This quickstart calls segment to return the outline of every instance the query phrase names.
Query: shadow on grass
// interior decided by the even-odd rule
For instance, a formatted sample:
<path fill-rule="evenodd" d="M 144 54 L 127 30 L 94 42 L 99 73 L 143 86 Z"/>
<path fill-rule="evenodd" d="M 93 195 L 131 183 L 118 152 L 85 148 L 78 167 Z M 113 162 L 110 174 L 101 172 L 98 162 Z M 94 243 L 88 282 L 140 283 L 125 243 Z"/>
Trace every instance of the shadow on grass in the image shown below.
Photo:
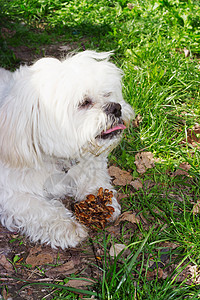
<path fill-rule="evenodd" d="M 91 22 L 83 22 L 74 26 L 69 26 L 60 24 L 53 28 L 49 25 L 41 22 L 42 23 L 33 24 L 29 25 L 23 22 L 16 21 L 14 18 L 7 18 L 1 11 L 0 16 L 0 66 L 9 69 L 14 69 L 19 66 L 20 63 L 29 63 L 36 59 L 47 55 L 59 57 L 65 56 L 64 54 L 59 52 L 57 48 L 61 45 L 69 45 L 66 48 L 66 52 L 70 52 L 77 49 L 84 50 L 88 49 L 101 50 L 101 45 L 103 50 L 110 50 L 109 45 L 108 47 L 101 41 L 107 39 L 104 37 L 108 36 L 108 45 L 109 43 L 109 32 L 113 29 L 107 24 L 94 24 Z M 50 46 L 46 52 L 45 46 Z M 113 42 L 110 36 L 111 43 Z"/>

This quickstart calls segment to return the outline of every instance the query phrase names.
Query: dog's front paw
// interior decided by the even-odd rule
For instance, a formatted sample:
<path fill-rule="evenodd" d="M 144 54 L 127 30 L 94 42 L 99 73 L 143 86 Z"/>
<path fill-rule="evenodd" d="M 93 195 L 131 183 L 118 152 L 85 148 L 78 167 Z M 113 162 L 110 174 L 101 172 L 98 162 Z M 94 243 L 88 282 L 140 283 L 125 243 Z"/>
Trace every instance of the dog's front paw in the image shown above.
<path fill-rule="evenodd" d="M 49 226 L 48 232 L 49 234 L 46 242 L 51 245 L 52 249 L 53 248 L 61 247 L 63 249 L 70 247 L 75 247 L 82 241 L 86 238 L 88 234 L 87 231 L 86 227 L 82 225 L 73 219 L 69 219 L 71 220 L 57 220 L 56 222 L 52 222 Z"/>

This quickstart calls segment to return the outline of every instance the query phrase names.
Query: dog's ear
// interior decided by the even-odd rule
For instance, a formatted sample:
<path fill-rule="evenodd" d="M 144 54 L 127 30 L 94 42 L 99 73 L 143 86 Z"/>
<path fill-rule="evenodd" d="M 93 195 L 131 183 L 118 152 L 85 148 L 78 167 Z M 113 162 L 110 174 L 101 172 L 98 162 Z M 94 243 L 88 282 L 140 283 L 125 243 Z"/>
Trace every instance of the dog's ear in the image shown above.
<path fill-rule="evenodd" d="M 38 129 L 39 108 L 38 106 L 36 93 L 27 85 L 25 77 L 14 80 L 11 88 L 9 94 L 4 97 L 3 102 L 0 108 L 0 160 L 4 163 L 12 167 L 32 167 L 38 165 L 41 160 L 41 152 L 39 148 L 38 137 L 37 133 Z"/>

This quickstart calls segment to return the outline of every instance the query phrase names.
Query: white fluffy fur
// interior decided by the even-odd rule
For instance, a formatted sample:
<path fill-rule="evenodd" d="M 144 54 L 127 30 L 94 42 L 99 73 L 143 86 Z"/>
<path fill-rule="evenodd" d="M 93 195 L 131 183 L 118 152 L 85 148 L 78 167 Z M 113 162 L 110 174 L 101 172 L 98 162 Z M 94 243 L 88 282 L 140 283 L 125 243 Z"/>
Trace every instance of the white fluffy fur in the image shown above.
<path fill-rule="evenodd" d="M 1 223 L 10 230 L 17 230 L 26 235 L 34 242 L 38 241 L 49 244 L 53 247 L 74 247 L 87 236 L 87 229 L 77 222 L 70 211 L 66 209 L 59 199 L 66 194 L 80 201 L 84 199 L 86 195 L 91 193 L 95 194 L 100 187 L 112 189 L 107 169 L 107 155 L 119 142 L 121 134 L 105 140 L 97 137 L 104 130 L 112 125 L 113 118 L 106 114 L 104 108 L 107 103 L 120 103 L 122 108 L 122 120 L 126 125 L 133 116 L 133 110 L 123 99 L 121 89 L 121 72 L 115 65 L 108 61 L 110 53 L 97 53 L 93 51 L 87 51 L 68 57 L 62 61 L 52 58 L 44 58 L 39 60 L 31 66 L 23 66 L 13 73 L 0 68 L 0 213 Z M 120 214 L 120 206 L 114 196 L 112 205 L 115 209 L 114 218 Z M 92 99 L 92 104 L 87 107 L 81 106 L 85 98 Z"/>

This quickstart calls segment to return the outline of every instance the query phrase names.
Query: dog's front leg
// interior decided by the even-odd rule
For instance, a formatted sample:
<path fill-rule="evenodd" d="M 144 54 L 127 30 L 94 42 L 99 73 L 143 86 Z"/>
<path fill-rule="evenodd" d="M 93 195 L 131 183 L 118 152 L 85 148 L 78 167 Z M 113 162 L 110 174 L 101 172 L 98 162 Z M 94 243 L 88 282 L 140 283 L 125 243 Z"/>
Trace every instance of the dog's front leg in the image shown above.
<path fill-rule="evenodd" d="M 59 201 L 54 199 L 48 200 L 45 198 L 31 194 L 15 193 L 1 205 L 0 210 L 2 224 L 12 231 L 18 231 L 29 237 L 31 241 L 50 244 L 52 248 L 61 247 L 61 248 L 74 247 L 87 236 L 87 232 L 86 228 L 76 221 L 73 217 L 71 212 L 65 208 L 63 204 Z"/>
<path fill-rule="evenodd" d="M 88 158 L 83 160 L 69 171 L 69 175 L 73 180 L 76 184 L 75 194 L 74 194 L 76 201 L 80 201 L 85 199 L 88 194 L 94 194 L 96 195 L 100 187 L 113 191 L 112 205 L 115 210 L 112 217 L 112 220 L 116 219 L 119 215 L 121 211 L 120 206 L 116 198 L 116 192 L 111 184 L 111 179 L 108 173 L 107 166 L 107 158 L 99 156 L 100 157 L 91 156 Z"/>

